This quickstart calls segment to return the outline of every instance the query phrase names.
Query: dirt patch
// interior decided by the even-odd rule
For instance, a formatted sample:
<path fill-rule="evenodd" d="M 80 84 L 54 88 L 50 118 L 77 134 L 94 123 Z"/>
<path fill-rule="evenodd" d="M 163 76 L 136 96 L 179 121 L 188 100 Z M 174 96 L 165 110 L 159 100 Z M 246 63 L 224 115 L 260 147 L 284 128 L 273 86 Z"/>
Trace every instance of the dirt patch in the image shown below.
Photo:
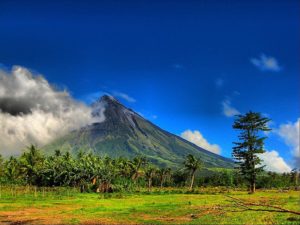
<path fill-rule="evenodd" d="M 102 225 L 114 225 L 129 224 L 126 222 L 127 223 L 121 222 L 117 222 L 107 218 L 96 218 L 98 219 L 90 220 L 83 221 L 79 224 L 86 225 L 99 225 L 97 224 Z"/>
<path fill-rule="evenodd" d="M 40 222 L 32 219 L 28 220 L 11 220 L 8 218 L 1 218 L 0 220 L 1 224 L 17 225 L 22 225 L 31 224 L 38 223 Z"/>
<path fill-rule="evenodd" d="M 177 216 L 165 214 L 165 215 L 156 216 L 148 214 L 142 213 L 137 213 L 139 214 L 134 214 L 133 218 L 139 218 L 141 221 L 141 223 L 149 221 L 165 222 L 173 224 L 180 224 L 185 222 L 189 222 L 192 221 L 193 217 L 192 219 L 191 214 Z"/>
<path fill-rule="evenodd" d="M 199 207 L 199 206 L 192 208 L 195 210 L 194 214 L 191 214 L 191 217 L 194 219 L 207 215 L 212 214 L 217 216 L 219 215 L 223 215 L 225 212 L 225 208 L 228 206 L 213 205 L 215 206 L 203 206 Z"/>
<path fill-rule="evenodd" d="M 112 225 L 125 224 L 121 220 L 120 222 L 113 219 L 107 218 L 98 218 L 90 219 L 84 218 L 84 215 L 79 214 L 75 215 L 68 212 L 82 208 L 82 206 L 58 205 L 57 206 L 48 208 L 27 208 L 16 211 L 12 211 L 0 212 L 0 224 L 7 224 L 11 225 L 12 224 L 17 225 L 38 224 L 49 225 L 72 224 L 72 220 L 74 220 L 78 223 L 86 225 L 99 224 L 108 225 Z M 126 224 L 129 224 L 126 220 Z"/>
<path fill-rule="evenodd" d="M 63 224 L 63 220 L 70 218 L 71 218 L 71 215 L 66 215 L 61 213 L 63 212 L 67 212 L 67 211 L 76 209 L 76 207 L 64 206 L 56 206 L 58 207 L 44 208 L 27 208 L 16 211 L 8 211 L 0 212 L 0 222 L 6 224 L 4 223 L 11 224 Z"/>

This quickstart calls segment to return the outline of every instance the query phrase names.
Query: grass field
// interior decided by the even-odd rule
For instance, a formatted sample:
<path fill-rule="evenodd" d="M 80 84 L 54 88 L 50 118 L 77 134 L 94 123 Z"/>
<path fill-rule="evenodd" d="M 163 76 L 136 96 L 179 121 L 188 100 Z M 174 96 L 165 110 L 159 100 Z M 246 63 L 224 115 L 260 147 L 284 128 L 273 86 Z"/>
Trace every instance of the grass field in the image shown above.
<path fill-rule="evenodd" d="M 228 196 L 253 202 L 258 203 L 277 205 L 286 209 L 300 211 L 299 192 L 293 191 L 288 191 L 284 192 L 276 190 L 260 191 L 253 195 L 248 194 L 244 191 L 227 191 L 215 189 L 199 189 L 194 193 L 188 193 L 179 189 L 165 189 L 161 192 L 155 191 L 150 194 L 146 192 L 127 194 L 115 193 L 115 194 L 79 193 L 73 189 L 41 189 L 37 190 L 24 187 L 20 187 L 17 189 L 2 187 L 0 199 L 0 223 L 3 224 L 300 224 L 300 216 L 288 213 L 257 211 L 242 211 L 242 208 L 235 205 Z M 261 209 L 261 207 L 257 207 L 254 209 Z"/>

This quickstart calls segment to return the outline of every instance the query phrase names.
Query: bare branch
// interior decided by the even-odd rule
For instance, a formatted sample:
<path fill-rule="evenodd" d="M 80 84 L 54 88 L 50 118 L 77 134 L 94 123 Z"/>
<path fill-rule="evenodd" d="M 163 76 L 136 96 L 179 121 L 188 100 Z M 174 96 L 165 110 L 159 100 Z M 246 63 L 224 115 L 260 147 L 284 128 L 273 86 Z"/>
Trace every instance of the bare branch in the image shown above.
<path fill-rule="evenodd" d="M 260 204 L 251 202 L 247 202 L 237 198 L 235 198 L 231 196 L 225 196 L 231 199 L 233 203 L 245 209 L 241 210 L 242 211 L 234 211 L 236 212 L 240 212 L 248 210 L 253 211 L 261 211 L 274 212 L 289 213 L 293 214 L 300 215 L 300 212 L 291 210 L 285 209 L 281 207 L 267 204 Z M 268 207 L 266 208 L 251 208 L 251 206 L 264 207 Z M 268 208 L 270 209 L 267 209 Z"/>

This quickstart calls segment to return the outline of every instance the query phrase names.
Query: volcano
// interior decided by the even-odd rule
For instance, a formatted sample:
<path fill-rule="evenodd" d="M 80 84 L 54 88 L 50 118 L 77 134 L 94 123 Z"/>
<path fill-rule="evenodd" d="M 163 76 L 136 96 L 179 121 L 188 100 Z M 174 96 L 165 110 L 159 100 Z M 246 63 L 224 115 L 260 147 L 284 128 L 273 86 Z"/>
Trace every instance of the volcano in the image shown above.
<path fill-rule="evenodd" d="M 187 155 L 191 154 L 201 158 L 204 163 L 205 167 L 212 168 L 232 168 L 234 164 L 232 160 L 213 153 L 195 145 L 178 136 L 164 130 L 147 120 L 137 113 L 126 107 L 117 100 L 111 96 L 105 95 L 92 104 L 93 110 L 93 116 L 96 117 L 100 114 L 104 112 L 105 117 L 105 121 L 100 123 L 94 123 L 77 130 L 71 132 L 65 136 L 58 139 L 43 148 L 48 154 L 59 148 L 62 152 L 69 151 L 73 154 L 77 154 L 80 151 L 91 151 L 96 154 L 103 156 L 132 158 L 138 155 L 146 156 L 148 160 L 159 166 L 167 167 L 177 167 L 181 165 Z"/>

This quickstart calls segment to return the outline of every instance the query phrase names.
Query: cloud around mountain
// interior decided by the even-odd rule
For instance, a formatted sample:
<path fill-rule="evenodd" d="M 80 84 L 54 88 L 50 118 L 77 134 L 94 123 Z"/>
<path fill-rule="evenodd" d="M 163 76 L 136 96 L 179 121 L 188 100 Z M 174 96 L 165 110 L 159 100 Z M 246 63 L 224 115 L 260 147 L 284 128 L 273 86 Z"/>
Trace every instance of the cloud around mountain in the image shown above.
<path fill-rule="evenodd" d="M 23 67 L 18 66 L 14 66 L 11 71 L 0 70 L 0 122 L 1 126 L 0 133 L 0 153 L 6 155 L 19 153 L 22 148 L 29 144 L 45 145 L 56 138 L 65 134 L 72 130 L 79 128 L 95 121 L 100 122 L 104 120 L 104 114 L 94 119 L 91 115 L 91 108 L 80 102 L 73 99 L 66 90 L 59 90 L 50 84 L 43 76 L 35 74 Z"/>
<path fill-rule="evenodd" d="M 214 153 L 216 154 L 220 154 L 221 153 L 221 149 L 219 145 L 215 144 L 210 144 L 203 136 L 198 130 L 193 131 L 189 130 L 185 130 L 187 131 L 182 132 L 180 136 L 185 139 L 191 142 L 204 149 Z"/>
<path fill-rule="evenodd" d="M 113 96 L 121 98 L 130 103 L 132 103 L 136 102 L 136 99 L 132 97 L 125 93 L 117 91 L 114 91 L 112 94 Z"/>

